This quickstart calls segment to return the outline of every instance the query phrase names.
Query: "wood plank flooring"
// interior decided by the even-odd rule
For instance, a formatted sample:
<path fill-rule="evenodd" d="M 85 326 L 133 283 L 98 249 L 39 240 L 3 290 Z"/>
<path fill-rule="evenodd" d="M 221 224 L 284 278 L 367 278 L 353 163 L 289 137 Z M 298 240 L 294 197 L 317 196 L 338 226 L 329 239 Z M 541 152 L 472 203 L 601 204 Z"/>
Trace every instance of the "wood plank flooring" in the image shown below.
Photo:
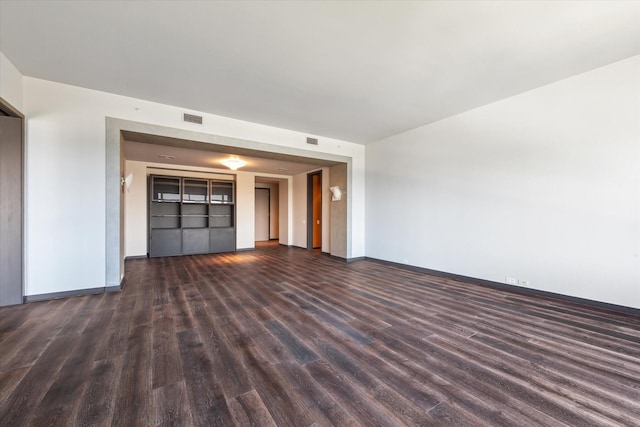
<path fill-rule="evenodd" d="M 314 252 L 263 244 L 255 252 L 134 260 L 126 261 L 126 289 L 121 292 L 32 303 L 0 309 L 0 426 L 56 425 L 135 426 L 163 425 L 196 426 L 356 426 L 393 425 L 520 426 L 625 426 L 640 425 L 640 317 L 541 297 L 524 296 L 365 261 L 348 264 Z"/>

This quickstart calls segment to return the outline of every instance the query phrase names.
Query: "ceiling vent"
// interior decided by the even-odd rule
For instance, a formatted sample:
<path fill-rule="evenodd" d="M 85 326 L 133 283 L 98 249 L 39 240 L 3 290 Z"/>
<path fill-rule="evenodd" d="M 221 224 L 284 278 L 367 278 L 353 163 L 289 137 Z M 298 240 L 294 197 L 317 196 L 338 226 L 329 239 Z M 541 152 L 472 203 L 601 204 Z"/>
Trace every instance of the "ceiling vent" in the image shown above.
<path fill-rule="evenodd" d="M 307 137 L 306 141 L 308 145 L 309 144 L 314 145 L 318 145 L 318 139 L 316 138 Z"/>
<path fill-rule="evenodd" d="M 197 124 L 202 125 L 203 123 L 203 117 L 201 116 L 185 113 L 183 113 L 183 121 L 185 122 Z"/>

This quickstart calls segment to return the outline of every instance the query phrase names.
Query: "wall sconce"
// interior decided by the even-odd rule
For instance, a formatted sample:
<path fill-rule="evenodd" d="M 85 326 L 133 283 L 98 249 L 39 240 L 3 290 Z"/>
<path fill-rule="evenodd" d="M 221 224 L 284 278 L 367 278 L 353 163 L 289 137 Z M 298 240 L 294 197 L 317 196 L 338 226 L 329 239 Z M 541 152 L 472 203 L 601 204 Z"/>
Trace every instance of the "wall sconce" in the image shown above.
<path fill-rule="evenodd" d="M 121 185 L 123 189 L 123 191 L 125 187 L 128 193 L 129 192 L 132 184 L 133 182 L 133 173 L 129 173 L 125 179 L 125 177 L 121 177 Z"/>
<path fill-rule="evenodd" d="M 342 197 L 342 192 L 339 186 L 333 186 L 328 188 L 331 192 L 332 196 L 332 201 L 340 201 Z"/>
<path fill-rule="evenodd" d="M 230 157 L 232 158 L 225 159 L 220 162 L 220 163 L 229 168 L 233 170 L 237 170 L 237 169 L 246 165 L 247 163 L 241 160 L 237 157 Z"/>

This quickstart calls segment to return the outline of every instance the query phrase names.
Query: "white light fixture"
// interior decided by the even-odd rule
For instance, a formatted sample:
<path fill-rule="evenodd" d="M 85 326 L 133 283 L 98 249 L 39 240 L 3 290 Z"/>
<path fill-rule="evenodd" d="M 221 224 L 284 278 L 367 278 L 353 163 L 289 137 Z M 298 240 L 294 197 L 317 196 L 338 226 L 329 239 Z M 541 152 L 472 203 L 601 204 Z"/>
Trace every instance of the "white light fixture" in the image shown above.
<path fill-rule="evenodd" d="M 340 201 L 342 198 L 342 192 L 339 186 L 333 186 L 328 188 L 330 189 L 332 196 L 332 201 Z"/>
<path fill-rule="evenodd" d="M 125 179 L 125 177 L 121 177 L 121 184 L 124 190 L 125 187 L 128 193 L 129 192 L 132 184 L 133 182 L 133 173 L 129 173 Z"/>
<path fill-rule="evenodd" d="M 232 158 L 225 159 L 221 161 L 221 164 L 233 170 L 237 170 L 237 169 L 246 165 L 247 163 L 241 160 L 237 157 L 230 157 Z"/>

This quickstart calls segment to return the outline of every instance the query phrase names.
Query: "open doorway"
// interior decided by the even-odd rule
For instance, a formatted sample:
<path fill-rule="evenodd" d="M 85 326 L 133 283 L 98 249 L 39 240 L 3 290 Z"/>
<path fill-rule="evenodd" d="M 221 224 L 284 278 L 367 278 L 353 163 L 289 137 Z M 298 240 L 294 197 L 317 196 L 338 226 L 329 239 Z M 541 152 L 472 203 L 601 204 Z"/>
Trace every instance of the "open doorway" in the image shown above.
<path fill-rule="evenodd" d="M 253 227 L 253 206 L 254 187 L 250 180 L 255 177 L 257 183 L 267 179 L 275 184 L 271 189 L 271 209 L 279 209 L 270 219 L 270 239 L 287 246 L 294 246 L 294 241 L 304 241 L 297 233 L 307 231 L 294 226 L 306 218 L 304 211 L 304 195 L 294 192 L 295 177 L 321 167 L 325 171 L 344 165 L 345 169 L 344 182 L 339 185 L 346 186 L 346 166 L 352 162 L 350 157 L 320 152 L 314 152 L 272 144 L 231 138 L 188 130 L 106 117 L 106 167 L 105 220 L 106 224 L 105 249 L 105 289 L 120 289 L 124 278 L 124 257 L 146 256 L 147 242 L 147 233 L 134 233 L 135 227 L 129 227 L 125 235 L 125 221 L 140 222 L 146 218 L 146 180 L 135 179 L 130 193 L 122 190 L 121 180 L 134 170 L 140 170 L 135 176 L 144 176 L 148 165 L 165 167 L 170 169 L 208 171 L 219 162 L 209 157 L 213 153 L 222 156 L 235 155 L 250 158 L 251 163 L 237 173 L 236 219 L 237 223 L 236 246 L 237 250 L 250 249 L 255 246 Z M 323 212 L 325 216 L 323 230 L 326 235 L 324 240 L 327 253 L 334 254 L 333 245 L 329 246 L 329 230 L 336 243 L 335 255 L 348 258 L 347 243 L 350 237 L 346 205 L 343 215 L 329 215 L 329 207 L 325 206 Z M 302 197 L 303 203 L 299 214 L 293 209 L 298 207 L 298 197 Z M 127 202 L 126 213 L 124 207 L 126 193 L 132 203 Z M 324 171 L 324 184 L 329 185 L 329 178 Z M 278 201 L 275 200 L 274 188 L 278 193 Z M 125 252 L 125 237 L 128 245 Z"/>
<path fill-rule="evenodd" d="M 255 242 L 262 242 L 270 240 L 270 188 L 255 188 Z"/>
<path fill-rule="evenodd" d="M 322 171 L 318 171 L 307 174 L 307 250 L 321 249 L 322 245 Z"/>
<path fill-rule="evenodd" d="M 279 242 L 281 236 L 280 232 L 283 226 L 282 221 L 284 221 L 284 228 L 286 228 L 288 223 L 287 210 L 282 208 L 280 198 L 282 180 L 274 177 L 269 177 L 255 176 L 254 219 L 254 242 L 265 242 L 270 241 Z M 286 180 L 283 193 L 286 201 L 287 196 L 286 185 Z"/>

